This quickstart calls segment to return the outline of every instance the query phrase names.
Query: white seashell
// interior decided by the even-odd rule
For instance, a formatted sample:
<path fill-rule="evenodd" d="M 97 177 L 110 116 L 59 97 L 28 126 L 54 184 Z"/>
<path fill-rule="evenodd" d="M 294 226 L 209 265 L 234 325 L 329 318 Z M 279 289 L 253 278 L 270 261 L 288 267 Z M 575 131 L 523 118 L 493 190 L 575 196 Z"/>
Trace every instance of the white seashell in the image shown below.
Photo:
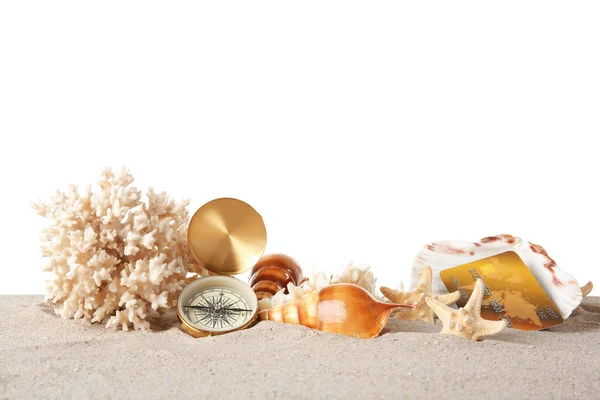
<path fill-rule="evenodd" d="M 456 241 L 441 241 L 426 245 L 416 258 L 412 267 L 411 284 L 411 290 L 415 289 L 419 282 L 424 266 L 431 266 L 433 273 L 433 282 L 432 289 L 434 293 L 448 293 L 447 289 L 438 275 L 443 270 L 488 257 L 508 251 L 513 251 L 518 254 L 558 308 L 562 316 L 565 320 L 582 301 L 582 290 L 574 277 L 560 269 L 548 255 L 543 247 L 510 235 L 499 235 L 482 239 L 478 242 Z"/>

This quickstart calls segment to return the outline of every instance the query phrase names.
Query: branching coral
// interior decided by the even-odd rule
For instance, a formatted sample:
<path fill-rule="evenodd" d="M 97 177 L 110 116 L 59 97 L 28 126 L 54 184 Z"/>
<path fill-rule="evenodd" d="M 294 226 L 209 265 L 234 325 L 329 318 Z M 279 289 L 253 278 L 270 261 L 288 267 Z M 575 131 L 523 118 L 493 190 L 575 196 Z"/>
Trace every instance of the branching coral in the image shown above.
<path fill-rule="evenodd" d="M 355 284 L 365 289 L 371 294 L 375 294 L 375 285 L 376 279 L 370 269 L 370 265 L 360 264 L 359 266 L 351 262 L 337 270 L 336 274 L 330 275 L 320 272 L 313 271 L 308 277 L 308 280 L 302 284 L 302 289 L 306 292 L 317 290 L 319 290 L 324 287 L 336 283 L 350 283 Z"/>
<path fill-rule="evenodd" d="M 317 272 L 313 270 L 302 284 L 298 286 L 289 283 L 286 288 L 281 290 L 270 298 L 266 297 L 259 301 L 259 310 L 265 310 L 277 305 L 284 304 L 291 301 L 295 301 L 302 297 L 305 293 L 316 291 L 336 283 L 350 283 L 364 288 L 367 292 L 375 297 L 376 280 L 370 266 L 362 264 L 356 265 L 351 262 L 339 269 L 336 274 L 328 274 L 322 271 Z M 286 289 L 289 294 L 284 294 Z"/>
<path fill-rule="evenodd" d="M 151 187 L 147 193 L 147 203 L 142 200 L 141 191 L 131 185 L 135 179 L 125 169 L 115 172 L 109 169 L 103 169 L 96 193 L 89 187 L 80 194 L 76 186 L 71 186 L 68 192 L 58 192 L 46 203 L 40 202 L 33 205 L 37 213 L 51 222 L 43 231 L 41 250 L 48 263 L 42 270 L 50 273 L 46 301 L 53 304 L 56 314 L 65 318 L 80 319 L 82 323 L 103 322 L 107 327 L 127 329 L 149 329 L 149 322 L 144 319 L 151 310 L 165 310 L 175 305 L 178 294 L 188 280 L 186 276 L 188 272 L 201 274 L 205 272 L 191 257 L 187 245 L 188 201 L 176 202 L 164 192 L 156 193 Z"/>

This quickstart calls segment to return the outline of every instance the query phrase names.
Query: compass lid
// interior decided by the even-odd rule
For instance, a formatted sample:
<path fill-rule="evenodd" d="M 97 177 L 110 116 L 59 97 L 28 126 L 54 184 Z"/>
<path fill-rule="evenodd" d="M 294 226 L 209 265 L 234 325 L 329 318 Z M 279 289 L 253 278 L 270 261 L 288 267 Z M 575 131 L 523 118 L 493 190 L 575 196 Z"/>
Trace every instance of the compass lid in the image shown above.
<path fill-rule="evenodd" d="M 207 203 L 197 210 L 191 219 L 188 228 L 188 245 L 194 257 L 203 267 L 216 274 L 231 275 L 240 274 L 252 268 L 262 256 L 266 246 L 266 229 L 261 215 L 250 205 L 240 200 L 232 198 L 218 198 Z"/>

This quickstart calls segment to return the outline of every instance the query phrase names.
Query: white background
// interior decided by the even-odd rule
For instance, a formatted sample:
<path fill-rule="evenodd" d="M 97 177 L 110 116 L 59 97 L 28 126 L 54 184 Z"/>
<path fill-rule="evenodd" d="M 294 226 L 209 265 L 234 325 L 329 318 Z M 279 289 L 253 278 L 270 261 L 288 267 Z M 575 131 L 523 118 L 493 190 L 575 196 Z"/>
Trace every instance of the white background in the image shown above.
<path fill-rule="evenodd" d="M 100 166 L 129 166 L 138 187 L 152 186 L 192 200 L 191 211 L 215 197 L 234 196 L 249 202 L 263 215 L 269 233 L 268 252 L 287 252 L 306 266 L 335 267 L 349 260 L 371 264 L 380 284 L 393 286 L 408 278 L 414 257 L 424 244 L 439 239 L 474 239 L 506 232 L 543 245 L 563 269 L 575 275 L 581 284 L 593 279 L 600 286 L 599 232 L 600 186 L 600 10 L 597 2 L 330 2 L 234 1 L 220 2 L 53 2 L 5 1 L 0 4 L 0 168 L 2 186 L 0 199 L 2 252 L 0 294 L 44 292 L 37 235 L 45 222 L 28 207 L 31 201 L 48 198 L 54 189 L 95 182 Z"/>

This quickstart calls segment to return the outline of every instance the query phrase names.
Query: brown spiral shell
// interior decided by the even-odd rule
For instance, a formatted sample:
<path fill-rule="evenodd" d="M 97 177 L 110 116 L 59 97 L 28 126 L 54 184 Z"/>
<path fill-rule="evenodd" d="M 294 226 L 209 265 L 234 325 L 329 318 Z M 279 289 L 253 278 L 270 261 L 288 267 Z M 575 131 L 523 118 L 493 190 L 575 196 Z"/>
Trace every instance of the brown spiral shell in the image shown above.
<path fill-rule="evenodd" d="M 302 282 L 303 276 L 302 271 L 297 262 L 287 255 L 281 254 L 270 254 L 262 257 L 252 269 L 249 281 L 250 285 L 256 294 L 259 301 L 266 297 L 271 297 L 283 288 L 284 290 L 289 282 L 294 285 L 298 285 Z"/>
<path fill-rule="evenodd" d="M 356 285 L 347 283 L 329 285 L 319 290 L 307 293 L 298 300 L 275 306 L 259 313 L 259 320 L 267 320 L 295 324 L 300 324 L 317 330 L 345 335 L 360 338 L 371 338 L 377 336 L 387 323 L 390 312 L 394 310 L 409 310 L 414 307 L 407 305 L 381 302 L 374 298 L 364 289 Z"/>

